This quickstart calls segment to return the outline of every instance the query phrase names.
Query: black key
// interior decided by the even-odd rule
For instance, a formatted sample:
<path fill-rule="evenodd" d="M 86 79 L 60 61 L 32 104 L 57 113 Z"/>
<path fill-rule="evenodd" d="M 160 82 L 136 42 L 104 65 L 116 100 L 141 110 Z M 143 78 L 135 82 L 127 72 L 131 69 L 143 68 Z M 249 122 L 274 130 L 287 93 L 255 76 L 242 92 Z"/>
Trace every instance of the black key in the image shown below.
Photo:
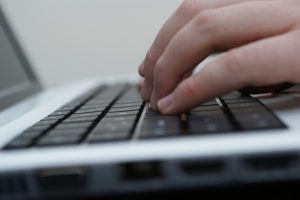
<path fill-rule="evenodd" d="M 96 116 L 92 116 L 88 117 L 76 118 L 72 118 L 72 117 L 67 119 L 62 122 L 64 123 L 71 123 L 86 122 L 92 122 L 98 117 Z"/>
<path fill-rule="evenodd" d="M 229 109 L 239 109 L 248 108 L 252 108 L 263 107 L 260 103 L 256 102 L 247 102 L 245 103 L 241 103 L 229 104 L 227 105 Z"/>
<path fill-rule="evenodd" d="M 11 149 L 24 148 L 29 146 L 32 142 L 33 141 L 32 138 L 26 138 L 28 139 L 22 138 L 17 138 L 15 139 L 6 146 L 5 149 Z"/>
<path fill-rule="evenodd" d="M 109 113 L 117 112 L 130 111 L 139 111 L 139 110 L 141 106 L 126 107 L 120 107 L 122 108 L 118 107 L 114 107 L 114 105 L 109 111 Z"/>
<path fill-rule="evenodd" d="M 130 135 L 130 128 L 126 130 L 118 129 L 119 128 L 114 129 L 114 127 L 111 127 L 111 129 L 99 129 L 89 135 L 92 135 L 90 136 L 97 135 L 109 134 L 116 135 L 126 133 L 129 135 Z"/>
<path fill-rule="evenodd" d="M 271 113 L 267 112 L 262 112 L 242 113 L 237 113 L 233 112 L 234 115 L 236 120 L 239 124 L 243 130 L 253 130 L 258 129 L 277 128 L 284 128 L 284 127 L 280 121 L 274 116 Z"/>
<path fill-rule="evenodd" d="M 236 126 L 233 122 L 229 121 L 228 116 L 225 115 L 223 109 L 218 105 L 211 105 L 207 106 L 200 106 L 190 111 L 188 115 L 188 119 L 186 125 L 187 134 L 202 134 L 211 133 L 226 132 L 235 130 Z"/>
<path fill-rule="evenodd" d="M 51 130 L 51 131 L 47 133 L 46 137 L 49 136 L 75 136 L 73 135 L 77 136 L 81 136 L 84 135 L 87 130 L 88 129 L 72 129 L 74 130 L 70 129 L 55 129 Z"/>
<path fill-rule="evenodd" d="M 217 110 L 221 111 L 221 109 L 219 105 L 212 105 L 208 106 L 200 106 L 195 108 L 190 111 L 190 113 L 200 112 L 207 111 L 213 111 Z"/>
<path fill-rule="evenodd" d="M 55 127 L 56 131 L 58 129 L 87 129 L 91 126 L 92 122 L 80 122 L 76 123 L 62 123 Z"/>
<path fill-rule="evenodd" d="M 222 115 L 199 115 L 189 116 L 187 122 L 187 134 L 199 134 L 210 133 L 233 131 L 233 126 L 224 115 L 220 114 Z"/>
<path fill-rule="evenodd" d="M 91 135 L 95 134 L 112 133 L 128 132 L 129 134 L 134 124 L 136 116 L 129 116 L 123 115 L 125 116 L 116 116 L 106 117 L 96 126 L 91 134 Z M 111 114 L 115 114 L 117 113 L 113 113 Z"/>
<path fill-rule="evenodd" d="M 81 110 L 84 109 L 99 109 L 97 110 L 101 109 L 103 110 L 110 104 L 108 103 L 102 104 L 98 103 L 94 103 L 96 104 L 86 104 L 80 108 Z"/>
<path fill-rule="evenodd" d="M 115 104 L 114 103 L 113 108 L 132 108 L 143 105 L 141 104 L 124 104 L 120 103 L 122 104 Z"/>
<path fill-rule="evenodd" d="M 36 124 L 34 125 L 27 130 L 29 131 L 44 131 L 50 128 L 51 126 L 51 124 Z"/>
<path fill-rule="evenodd" d="M 203 116 L 201 117 L 208 115 L 223 115 L 223 111 L 221 107 L 218 105 L 210 105 L 206 106 L 199 106 L 195 108 L 188 112 L 190 118 L 191 118 L 195 116 Z"/>
<path fill-rule="evenodd" d="M 26 138 L 31 138 L 31 139 L 35 138 L 39 136 L 44 132 L 42 131 L 35 131 L 31 130 L 27 130 L 24 132 L 19 136 L 17 137 Z"/>
<path fill-rule="evenodd" d="M 125 86 L 120 85 L 116 85 L 107 89 L 103 92 L 96 96 L 88 102 L 82 107 L 83 109 L 100 108 L 105 109 L 117 96 L 123 88 Z M 97 107 L 94 107 L 95 106 Z"/>
<path fill-rule="evenodd" d="M 182 133 L 180 126 L 180 120 L 178 116 L 164 116 L 162 115 L 158 117 L 146 118 L 144 119 L 141 130 L 140 135 L 141 138 L 157 137 L 166 136 L 171 136 L 178 135 Z"/>
<path fill-rule="evenodd" d="M 179 131 L 173 131 L 160 128 L 155 128 L 152 130 L 143 130 L 140 135 L 139 138 L 142 139 L 153 138 L 164 137 L 177 136 L 178 136 L 182 133 Z"/>
<path fill-rule="evenodd" d="M 110 133 L 96 134 L 92 135 L 88 138 L 88 142 L 90 143 L 103 142 L 108 142 L 124 140 L 128 140 L 130 136 L 130 133 L 128 132 L 121 132 L 117 133 Z"/>
<path fill-rule="evenodd" d="M 118 108 L 131 107 L 141 106 L 142 104 L 143 103 L 136 104 L 138 103 L 116 103 L 115 105 L 114 103 L 114 108 Z"/>
<path fill-rule="evenodd" d="M 142 127 L 148 128 L 155 127 L 159 127 L 171 129 L 178 129 L 177 126 L 179 124 L 180 120 L 179 116 L 158 116 L 160 117 L 156 117 L 146 118 L 144 119 Z"/>
<path fill-rule="evenodd" d="M 121 116 L 119 117 L 108 117 L 103 119 L 102 121 L 109 122 L 107 121 L 118 123 L 124 121 L 134 121 L 136 118 L 136 116 Z"/>
<path fill-rule="evenodd" d="M 81 138 L 81 137 L 74 135 L 72 136 L 67 136 L 69 137 L 63 136 L 49 136 L 44 137 L 37 141 L 38 142 L 34 145 L 37 146 L 45 146 L 58 145 L 75 144 L 79 142 Z"/>
<path fill-rule="evenodd" d="M 49 115 L 50 116 L 63 116 L 69 113 L 71 111 L 64 111 L 58 110 Z"/>
<path fill-rule="evenodd" d="M 192 112 L 188 113 L 190 118 L 193 118 L 199 116 L 215 115 L 223 115 L 223 111 L 221 110 L 207 110 L 209 111 L 196 112 Z"/>
<path fill-rule="evenodd" d="M 75 109 L 77 107 L 71 106 L 64 106 L 60 108 L 59 107 L 59 111 L 69 111 L 69 112 Z"/>
<path fill-rule="evenodd" d="M 136 116 L 138 112 L 139 111 L 125 111 L 123 112 L 117 112 L 109 113 L 104 117 L 115 117 L 130 116 Z"/>
<path fill-rule="evenodd" d="M 258 106 L 256 107 L 248 107 L 240 108 L 242 107 L 238 108 L 232 108 L 229 110 L 233 113 L 250 113 L 263 112 L 267 112 L 267 113 L 271 111 L 269 111 L 263 106 Z"/>
<path fill-rule="evenodd" d="M 70 116 L 73 118 L 75 118 L 88 117 L 98 116 L 102 113 L 100 112 L 93 112 L 91 113 L 77 113 Z"/>
<path fill-rule="evenodd" d="M 54 120 L 59 120 L 63 118 L 65 116 L 63 115 L 50 115 L 45 118 L 41 120 L 43 121 Z"/>
<path fill-rule="evenodd" d="M 48 126 L 46 125 L 50 126 L 56 123 L 58 120 L 43 120 L 38 122 L 34 125 L 37 126 L 41 126 L 45 125 Z"/>
<path fill-rule="evenodd" d="M 100 113 L 104 111 L 106 109 L 100 108 L 92 108 L 88 109 L 82 109 L 78 110 L 73 114 L 77 114 L 90 113 Z"/>
<path fill-rule="evenodd" d="M 134 104 L 139 105 L 143 103 L 143 101 L 144 100 L 135 98 L 129 99 L 122 99 L 124 98 L 121 99 L 115 103 L 118 104 Z"/>
<path fill-rule="evenodd" d="M 124 121 L 119 123 L 107 122 L 103 122 L 99 123 L 95 129 L 93 130 L 92 134 L 100 134 L 106 132 L 104 133 L 111 132 L 115 133 L 120 132 L 129 132 L 131 129 L 133 125 L 133 121 Z"/>

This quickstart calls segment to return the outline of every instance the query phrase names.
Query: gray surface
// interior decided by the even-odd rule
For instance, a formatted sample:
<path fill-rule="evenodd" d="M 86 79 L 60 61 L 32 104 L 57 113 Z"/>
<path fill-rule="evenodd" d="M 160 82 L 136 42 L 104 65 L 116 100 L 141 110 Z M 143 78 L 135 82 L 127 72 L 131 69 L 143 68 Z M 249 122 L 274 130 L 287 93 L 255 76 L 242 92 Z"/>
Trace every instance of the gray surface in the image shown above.
<path fill-rule="evenodd" d="M 1 43 L 0 50 L 0 98 L 7 95 L 12 93 L 13 91 L 11 90 L 16 90 L 21 85 L 29 79 L 22 65 L 13 48 L 6 35 L 2 26 L 0 26 L 0 45 Z"/>
<path fill-rule="evenodd" d="M 42 1 L 38 0 L 3 0 L 3 5 L 9 16 L 10 20 L 17 31 L 22 43 L 26 50 L 31 62 L 46 85 L 51 85 L 58 82 L 93 77 L 136 73 L 137 67 L 142 60 L 146 52 L 163 23 L 179 5 L 182 0 L 166 0 L 162 1 L 158 0 L 119 0 L 115 1 L 109 0 L 46 0 Z"/>

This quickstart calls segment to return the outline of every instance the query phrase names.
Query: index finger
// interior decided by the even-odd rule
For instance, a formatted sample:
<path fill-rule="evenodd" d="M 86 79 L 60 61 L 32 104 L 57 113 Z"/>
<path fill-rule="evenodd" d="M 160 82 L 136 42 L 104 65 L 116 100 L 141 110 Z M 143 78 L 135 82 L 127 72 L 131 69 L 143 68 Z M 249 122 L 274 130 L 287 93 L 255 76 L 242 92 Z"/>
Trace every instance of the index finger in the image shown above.
<path fill-rule="evenodd" d="M 230 51 L 224 54 L 216 60 L 212 62 L 196 74 L 179 84 L 172 93 L 162 99 L 158 103 L 159 111 L 165 114 L 172 114 L 184 112 L 211 98 L 217 97 L 225 94 L 231 91 L 246 87 L 247 86 L 265 86 L 288 82 L 295 82 L 299 81 L 298 79 L 300 59 L 296 52 L 299 52 L 299 42 L 290 34 L 285 34 L 246 45 Z"/>
<path fill-rule="evenodd" d="M 295 22 L 293 13 L 287 14 L 285 9 L 283 9 L 281 4 L 269 2 L 247 2 L 249 3 L 238 4 L 217 9 L 206 10 L 198 15 L 180 31 L 177 34 L 172 40 L 157 63 L 154 72 L 153 91 L 151 99 L 151 105 L 155 108 L 157 100 L 161 98 L 173 90 L 181 81 L 181 77 L 188 71 L 194 68 L 200 62 L 218 49 L 227 50 L 264 38 L 280 34 L 286 32 Z M 267 17 L 272 15 L 272 18 Z"/>
<path fill-rule="evenodd" d="M 204 1 L 200 0 L 185 0 L 175 12 L 167 21 L 163 26 L 159 32 L 149 50 L 146 55 L 145 59 L 142 63 L 139 68 L 139 72 L 141 76 L 145 77 L 145 83 L 142 90 L 142 94 L 144 99 L 148 101 L 150 100 L 153 82 L 153 71 L 156 63 L 168 45 L 169 43 L 176 33 L 190 21 L 202 10 L 221 7 L 226 6 L 233 4 L 245 2 L 251 0 L 208 0 Z"/>

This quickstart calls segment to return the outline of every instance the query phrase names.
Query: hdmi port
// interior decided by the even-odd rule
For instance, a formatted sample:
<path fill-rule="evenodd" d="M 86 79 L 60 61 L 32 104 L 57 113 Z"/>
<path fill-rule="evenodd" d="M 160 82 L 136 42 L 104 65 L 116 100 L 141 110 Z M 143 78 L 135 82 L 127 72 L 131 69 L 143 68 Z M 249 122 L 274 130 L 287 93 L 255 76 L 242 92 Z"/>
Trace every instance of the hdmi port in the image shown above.
<path fill-rule="evenodd" d="M 297 168 L 298 162 L 298 156 L 296 155 L 279 155 L 281 156 L 275 155 L 277 156 L 269 155 L 271 156 L 254 157 L 248 158 L 243 161 L 244 170 L 247 172 L 263 172 L 284 171 L 289 171 Z"/>
<path fill-rule="evenodd" d="M 192 162 L 188 162 L 181 164 L 181 169 L 185 174 L 190 175 L 201 175 L 206 176 L 217 175 L 221 175 L 225 170 L 225 163 L 222 161 L 194 161 Z"/>

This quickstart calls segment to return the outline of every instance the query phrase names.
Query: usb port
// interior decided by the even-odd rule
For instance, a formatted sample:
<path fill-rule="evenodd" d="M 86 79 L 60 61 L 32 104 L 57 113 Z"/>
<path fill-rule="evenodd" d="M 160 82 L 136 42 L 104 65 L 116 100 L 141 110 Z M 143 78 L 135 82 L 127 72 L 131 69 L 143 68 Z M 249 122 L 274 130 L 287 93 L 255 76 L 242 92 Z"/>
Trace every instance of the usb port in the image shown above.
<path fill-rule="evenodd" d="M 289 171 L 293 169 L 296 169 L 298 164 L 298 156 L 296 155 L 270 155 L 268 156 L 256 157 L 252 157 L 248 158 L 243 161 L 244 171 L 248 172 L 264 172 L 283 171 Z"/>
<path fill-rule="evenodd" d="M 88 173 L 87 168 L 79 167 L 66 167 L 62 168 L 53 168 L 38 170 L 37 174 L 36 172 L 37 177 L 37 181 L 39 186 L 42 191 L 58 191 L 62 190 L 67 191 L 75 191 L 79 190 L 84 189 L 87 183 L 87 179 Z"/>
<path fill-rule="evenodd" d="M 225 170 L 225 163 L 222 161 L 195 161 L 191 162 L 188 162 L 181 164 L 181 168 L 184 173 L 190 175 L 201 175 L 205 176 L 214 175 L 218 175 L 222 174 Z"/>
<path fill-rule="evenodd" d="M 161 169 L 161 163 L 157 161 L 146 161 L 144 162 L 135 162 L 125 163 L 120 165 L 121 177 L 124 180 L 144 180 L 153 179 L 162 178 L 163 176 Z"/>

